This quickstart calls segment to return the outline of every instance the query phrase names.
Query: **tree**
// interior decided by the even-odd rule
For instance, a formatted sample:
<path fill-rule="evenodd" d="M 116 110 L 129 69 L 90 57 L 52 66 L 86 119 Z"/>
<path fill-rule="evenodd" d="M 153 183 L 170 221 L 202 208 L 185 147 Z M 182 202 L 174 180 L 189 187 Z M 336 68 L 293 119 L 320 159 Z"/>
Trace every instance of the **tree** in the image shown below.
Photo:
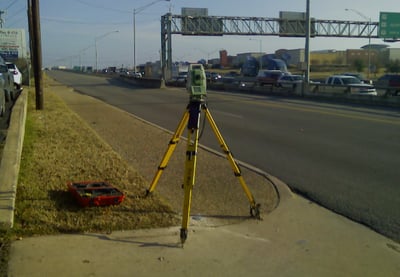
<path fill-rule="evenodd" d="M 362 72 L 364 68 L 364 64 L 363 60 L 359 59 L 355 59 L 357 60 L 354 60 L 353 65 L 357 72 Z"/>
<path fill-rule="evenodd" d="M 400 62 L 397 58 L 396 60 L 393 61 L 393 60 L 388 63 L 386 67 L 387 68 L 387 72 L 399 73 L 400 71 Z"/>

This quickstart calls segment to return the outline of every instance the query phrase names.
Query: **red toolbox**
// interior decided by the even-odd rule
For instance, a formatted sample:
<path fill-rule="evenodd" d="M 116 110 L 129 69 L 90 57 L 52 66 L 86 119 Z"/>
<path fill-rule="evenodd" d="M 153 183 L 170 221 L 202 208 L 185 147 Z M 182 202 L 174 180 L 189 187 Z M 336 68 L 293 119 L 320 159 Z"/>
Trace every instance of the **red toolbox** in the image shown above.
<path fill-rule="evenodd" d="M 84 207 L 91 206 L 100 206 L 117 205 L 121 203 L 125 197 L 123 193 L 118 189 L 114 187 L 107 182 L 103 181 L 85 181 L 81 182 L 71 182 L 67 183 L 68 188 L 71 194 L 76 198 L 80 205 Z"/>

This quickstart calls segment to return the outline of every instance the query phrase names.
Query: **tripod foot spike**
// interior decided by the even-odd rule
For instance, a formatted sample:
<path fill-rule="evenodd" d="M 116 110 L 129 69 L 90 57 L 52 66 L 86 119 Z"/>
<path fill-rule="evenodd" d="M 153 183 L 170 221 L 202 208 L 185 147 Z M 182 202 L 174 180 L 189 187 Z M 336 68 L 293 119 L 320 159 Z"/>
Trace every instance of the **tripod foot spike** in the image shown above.
<path fill-rule="evenodd" d="M 180 238 L 182 246 L 183 248 L 183 245 L 185 242 L 187 238 L 188 232 L 188 230 L 183 228 L 181 229 L 180 230 Z"/>
<path fill-rule="evenodd" d="M 255 218 L 260 220 L 261 219 L 260 212 L 260 204 L 255 204 L 254 206 L 250 206 L 250 213 L 251 217 Z"/>
<path fill-rule="evenodd" d="M 146 192 L 145 197 L 147 197 L 151 195 L 151 193 L 149 189 L 146 189 Z"/>

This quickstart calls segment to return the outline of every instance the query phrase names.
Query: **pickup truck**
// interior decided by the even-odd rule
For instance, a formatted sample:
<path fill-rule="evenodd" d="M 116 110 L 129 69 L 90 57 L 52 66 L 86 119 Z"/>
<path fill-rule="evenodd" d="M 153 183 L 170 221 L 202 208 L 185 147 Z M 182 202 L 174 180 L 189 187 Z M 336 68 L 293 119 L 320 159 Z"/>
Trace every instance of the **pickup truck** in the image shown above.
<path fill-rule="evenodd" d="M 325 82 L 326 85 L 330 85 L 331 92 L 339 92 L 360 95 L 377 95 L 377 91 L 372 85 L 363 83 L 361 80 L 353 76 L 341 75 L 335 75 L 327 78 Z"/>

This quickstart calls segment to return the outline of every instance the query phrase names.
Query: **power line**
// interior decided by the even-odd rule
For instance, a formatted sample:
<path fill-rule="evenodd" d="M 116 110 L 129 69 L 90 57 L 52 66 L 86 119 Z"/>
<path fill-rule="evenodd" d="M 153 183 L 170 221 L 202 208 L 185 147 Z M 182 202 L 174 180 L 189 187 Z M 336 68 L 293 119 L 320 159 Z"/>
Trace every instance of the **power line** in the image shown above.
<path fill-rule="evenodd" d="M 18 0 L 15 0 L 11 2 L 8 7 L 5 8 L 5 10 L 7 10 L 15 4 Z"/>
<path fill-rule="evenodd" d="M 9 27 L 15 24 L 16 23 L 22 23 L 18 20 L 23 17 L 25 20 L 26 18 L 26 14 L 21 17 L 17 18 L 16 16 L 23 12 L 26 12 L 26 7 L 24 7 L 22 8 L 16 12 L 11 16 L 8 14 L 8 16 L 6 17 L 14 19 L 11 24 L 9 23 L 7 24 L 8 26 Z"/>
<path fill-rule="evenodd" d="M 41 17 L 42 20 L 47 21 L 63 23 L 70 24 L 92 25 L 120 25 L 131 24 L 131 22 L 103 22 L 105 21 L 99 22 L 95 22 L 81 21 L 73 19 L 52 18 L 49 17 Z"/>

